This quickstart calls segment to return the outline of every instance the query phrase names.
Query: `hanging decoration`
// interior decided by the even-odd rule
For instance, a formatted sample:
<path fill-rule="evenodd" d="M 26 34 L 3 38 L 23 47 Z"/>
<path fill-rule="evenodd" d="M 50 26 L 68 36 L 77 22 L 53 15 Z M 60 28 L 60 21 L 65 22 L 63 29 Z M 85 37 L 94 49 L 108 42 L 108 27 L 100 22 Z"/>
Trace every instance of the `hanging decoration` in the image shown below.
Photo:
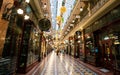
<path fill-rule="evenodd" d="M 56 20 L 59 21 L 61 21 L 62 17 L 61 16 L 57 16 Z"/>
<path fill-rule="evenodd" d="M 56 33 L 56 43 L 57 41 L 56 47 L 59 43 L 60 45 L 60 41 L 58 44 L 59 38 L 61 36 L 62 30 L 61 28 L 63 27 L 61 26 L 64 21 L 63 15 L 66 11 L 66 9 L 65 4 L 66 0 L 63 0 L 62 5 L 60 9 L 60 16 L 57 16 L 56 18 L 58 27 L 58 31 Z"/>
<path fill-rule="evenodd" d="M 64 22 L 64 18 L 62 16 L 62 24 Z"/>
<path fill-rule="evenodd" d="M 60 9 L 60 11 L 62 14 L 66 12 L 66 7 L 64 6 L 63 5 Z"/>
<path fill-rule="evenodd" d="M 61 30 L 61 23 L 65 22 L 64 21 L 63 15 L 66 11 L 66 9 L 65 4 L 66 0 L 63 0 L 62 5 L 60 9 L 60 16 L 58 16 L 56 17 L 57 23 L 59 30 Z"/>

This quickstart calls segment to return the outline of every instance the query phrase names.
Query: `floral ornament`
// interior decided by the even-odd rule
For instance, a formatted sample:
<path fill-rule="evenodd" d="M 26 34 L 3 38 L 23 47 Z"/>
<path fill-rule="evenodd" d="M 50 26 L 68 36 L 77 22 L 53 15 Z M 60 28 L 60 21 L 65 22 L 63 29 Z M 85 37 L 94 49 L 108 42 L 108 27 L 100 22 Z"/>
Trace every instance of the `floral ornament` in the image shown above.
<path fill-rule="evenodd" d="M 66 12 L 66 7 L 64 6 L 63 5 L 60 9 L 60 11 L 62 14 Z"/>
<path fill-rule="evenodd" d="M 61 21 L 62 17 L 61 16 L 57 16 L 56 19 L 57 21 Z"/>

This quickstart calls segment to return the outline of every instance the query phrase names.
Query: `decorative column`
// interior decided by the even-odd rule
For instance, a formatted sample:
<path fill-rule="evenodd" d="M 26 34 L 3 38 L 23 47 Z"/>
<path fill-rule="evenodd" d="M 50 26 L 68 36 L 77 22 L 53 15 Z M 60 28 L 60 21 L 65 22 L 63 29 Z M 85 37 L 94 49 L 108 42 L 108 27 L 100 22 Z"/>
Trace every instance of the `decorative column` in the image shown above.
<path fill-rule="evenodd" d="M 74 37 L 75 35 L 75 41 L 74 39 L 75 43 L 75 50 L 74 57 L 79 58 L 80 56 L 80 48 L 81 38 L 80 40 L 81 36 L 81 31 L 76 31 Z"/>
<path fill-rule="evenodd" d="M 82 32 L 83 42 L 83 47 L 82 47 L 84 52 L 83 55 L 84 56 L 84 60 L 82 61 L 86 62 L 86 52 L 85 39 L 85 30 L 84 28 Z"/>

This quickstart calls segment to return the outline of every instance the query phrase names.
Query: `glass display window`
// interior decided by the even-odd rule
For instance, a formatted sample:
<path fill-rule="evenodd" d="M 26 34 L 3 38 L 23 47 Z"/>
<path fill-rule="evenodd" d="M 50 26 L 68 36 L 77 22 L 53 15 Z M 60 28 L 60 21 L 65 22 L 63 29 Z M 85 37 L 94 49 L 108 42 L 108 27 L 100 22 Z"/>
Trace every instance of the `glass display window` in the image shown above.
<path fill-rule="evenodd" d="M 38 60 L 39 52 L 39 44 L 38 46 L 39 42 L 39 38 L 38 33 L 35 28 L 32 28 L 31 31 L 29 42 L 28 55 L 27 62 L 27 66 L 31 65 L 32 64 Z"/>
<path fill-rule="evenodd" d="M 88 34 L 85 36 L 86 40 L 86 51 L 87 55 L 94 56 L 95 54 L 94 43 L 92 34 Z"/>
<path fill-rule="evenodd" d="M 85 37 L 85 49 L 86 59 L 88 63 L 95 65 L 96 51 L 95 52 L 94 41 L 93 34 L 86 34 Z"/>

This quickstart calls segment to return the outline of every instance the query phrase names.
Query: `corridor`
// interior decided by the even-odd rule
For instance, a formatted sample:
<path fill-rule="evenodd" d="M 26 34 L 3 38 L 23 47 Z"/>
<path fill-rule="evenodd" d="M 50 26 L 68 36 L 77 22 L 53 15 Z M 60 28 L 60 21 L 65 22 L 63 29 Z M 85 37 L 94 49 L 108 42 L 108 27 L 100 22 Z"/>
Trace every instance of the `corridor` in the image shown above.
<path fill-rule="evenodd" d="M 120 1 L 116 0 L 1 0 L 0 3 L 0 75 L 120 75 Z"/>
<path fill-rule="evenodd" d="M 80 61 L 78 60 L 80 59 L 76 59 L 67 55 L 65 55 L 61 53 L 60 52 L 58 56 L 57 56 L 55 51 L 52 51 L 47 57 L 46 56 L 44 60 L 42 60 L 42 61 L 38 66 L 37 64 L 36 68 L 34 68 L 28 73 L 25 75 L 113 75 L 112 73 L 108 71 L 109 72 L 104 73 L 106 72 L 99 71 L 101 70 L 99 69 L 84 63 Z M 89 68 L 87 67 L 89 66 Z"/>
<path fill-rule="evenodd" d="M 84 66 L 79 64 L 79 63 L 74 61 L 74 59 L 72 59 L 67 56 L 63 56 L 63 54 L 59 54 L 59 56 L 56 56 L 55 52 L 51 52 L 53 53 L 51 54 L 49 59 L 44 68 L 41 74 L 42 75 L 97 75 L 97 73 L 95 73 L 92 71 L 86 68 L 86 70 Z"/>

